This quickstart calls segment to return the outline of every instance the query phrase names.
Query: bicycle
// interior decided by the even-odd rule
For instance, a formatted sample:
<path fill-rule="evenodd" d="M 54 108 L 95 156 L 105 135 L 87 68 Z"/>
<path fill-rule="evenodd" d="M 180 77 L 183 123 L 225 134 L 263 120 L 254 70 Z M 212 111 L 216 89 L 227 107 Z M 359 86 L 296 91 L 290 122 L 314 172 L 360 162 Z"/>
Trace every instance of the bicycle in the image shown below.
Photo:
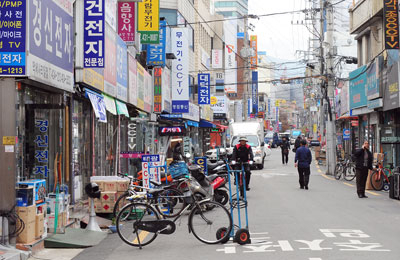
<path fill-rule="evenodd" d="M 343 174 L 343 178 L 348 181 L 352 181 L 355 177 L 356 176 L 355 171 L 355 166 L 353 162 L 351 161 L 351 157 L 347 155 L 345 160 L 341 160 L 336 164 L 334 173 L 335 175 L 336 180 L 339 180 Z"/>
<path fill-rule="evenodd" d="M 179 219 L 189 210 L 188 224 L 190 232 L 200 241 L 207 244 L 215 244 L 228 241 L 233 226 L 231 217 L 229 212 L 222 204 L 206 199 L 199 201 L 195 199 L 192 193 L 189 191 L 180 197 L 185 203 L 185 207 L 173 220 L 161 219 L 158 211 L 150 203 L 133 201 L 129 204 L 123 207 L 119 213 L 116 220 L 117 233 L 123 241 L 129 245 L 141 248 L 153 242 L 159 234 L 164 234 L 169 235 L 174 233 L 176 229 L 176 221 Z M 147 191 L 148 195 L 156 196 L 164 189 L 151 189 Z"/>
<path fill-rule="evenodd" d="M 371 181 L 371 186 L 372 186 L 374 190 L 379 191 L 383 189 L 385 191 L 389 191 L 390 187 L 390 183 L 389 178 L 392 174 L 391 169 L 393 169 L 393 163 L 389 166 L 383 167 L 382 164 L 378 164 L 376 168 L 374 168 L 370 181 Z"/>

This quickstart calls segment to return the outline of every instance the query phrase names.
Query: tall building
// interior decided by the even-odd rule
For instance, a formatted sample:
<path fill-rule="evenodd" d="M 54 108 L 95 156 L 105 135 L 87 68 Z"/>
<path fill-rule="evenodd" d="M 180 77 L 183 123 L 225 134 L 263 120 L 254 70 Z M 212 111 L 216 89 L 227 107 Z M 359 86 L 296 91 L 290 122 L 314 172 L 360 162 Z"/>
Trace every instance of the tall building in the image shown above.
<path fill-rule="evenodd" d="M 215 4 L 216 12 L 221 14 L 225 17 L 240 17 L 248 14 L 248 1 L 246 0 L 226 1 L 228 0 L 214 0 Z"/>

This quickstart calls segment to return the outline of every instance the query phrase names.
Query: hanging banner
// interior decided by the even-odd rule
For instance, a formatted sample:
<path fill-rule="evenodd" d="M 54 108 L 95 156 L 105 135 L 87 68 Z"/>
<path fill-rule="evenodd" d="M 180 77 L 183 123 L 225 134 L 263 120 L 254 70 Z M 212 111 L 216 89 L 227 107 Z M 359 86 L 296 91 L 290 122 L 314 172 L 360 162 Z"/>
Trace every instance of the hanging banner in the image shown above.
<path fill-rule="evenodd" d="M 198 74 L 198 104 L 201 105 L 206 105 L 210 104 L 210 74 L 208 73 L 204 73 L 202 74 Z"/>
<path fill-rule="evenodd" d="M 117 62 L 116 72 L 117 86 L 117 98 L 126 102 L 128 101 L 128 72 L 127 47 L 125 43 L 120 37 L 116 35 L 117 41 L 117 56 L 116 54 Z"/>
<path fill-rule="evenodd" d="M 254 114 L 258 113 L 258 72 L 256 71 L 252 71 L 252 113 L 254 113 Z"/>
<path fill-rule="evenodd" d="M 388 0 L 384 0 L 384 8 L 383 6 L 384 11 L 383 16 L 384 14 L 384 33 L 385 45 L 385 49 L 399 49 L 399 23 L 398 18 L 399 20 L 398 5 L 398 1 Z"/>
<path fill-rule="evenodd" d="M 162 110 L 166 112 L 171 113 L 172 112 L 171 103 L 171 70 L 166 67 L 165 66 L 162 70 L 162 88 L 163 86 L 162 95 Z"/>
<path fill-rule="evenodd" d="M 137 107 L 143 110 L 144 110 L 144 92 L 145 84 L 144 75 L 145 71 L 144 69 L 139 62 L 135 63 L 137 64 Z"/>
<path fill-rule="evenodd" d="M 161 113 L 162 111 L 162 69 L 159 67 L 155 68 L 154 68 L 153 72 L 154 80 L 154 90 L 153 107 L 153 111 L 156 113 Z"/>
<path fill-rule="evenodd" d="M 153 96 L 153 79 L 151 75 L 145 70 L 144 71 L 144 111 L 150 113 L 152 112 Z"/>
<path fill-rule="evenodd" d="M 21 76 L 26 74 L 25 68 L 26 62 L 26 47 L 25 43 L 26 31 L 26 1 L 14 1 L 17 3 L 12 3 L 12 1 L 8 1 L 0 7 L 0 16 L 1 20 L 6 21 L 0 29 L 1 40 L 0 57 L 0 76 Z"/>
<path fill-rule="evenodd" d="M 135 3 L 133 2 L 118 2 L 118 34 L 121 38 L 127 45 L 131 45 L 134 44 L 135 38 Z"/>
<path fill-rule="evenodd" d="M 45 1 L 29 0 L 27 9 L 29 14 L 28 22 L 29 42 L 27 53 L 27 69 L 29 78 L 49 85 L 55 87 L 72 92 L 74 84 L 73 69 L 74 47 L 74 35 L 73 6 L 71 0 L 66 0 L 63 5 L 59 5 L 59 1 L 51 0 Z"/>
<path fill-rule="evenodd" d="M 106 36 L 105 40 L 106 52 L 104 74 L 104 92 L 108 94 L 113 97 L 116 97 L 117 93 L 117 73 L 116 69 L 117 65 L 117 53 L 116 38 L 116 34 L 111 27 L 107 23 L 106 28 Z"/>
<path fill-rule="evenodd" d="M 136 106 L 138 105 L 138 101 L 137 97 L 138 93 L 137 76 L 137 68 L 136 59 L 129 53 L 128 52 L 128 56 L 129 76 L 129 87 L 128 91 L 129 93 L 128 98 L 128 102 L 133 105 Z"/>
<path fill-rule="evenodd" d="M 256 69 L 258 64 L 257 47 L 257 35 L 251 35 L 250 38 L 250 47 L 253 48 L 255 55 L 256 56 L 250 57 L 251 69 Z"/>
<path fill-rule="evenodd" d="M 223 65 L 223 55 L 222 50 L 217 50 L 213 49 L 212 52 L 212 68 L 215 69 L 221 69 Z"/>
<path fill-rule="evenodd" d="M 159 0 L 144 0 L 138 3 L 138 30 L 141 34 L 141 44 L 159 44 Z"/>
<path fill-rule="evenodd" d="M 233 93 L 237 93 L 237 69 L 236 54 L 238 50 L 237 47 L 237 20 L 225 20 L 224 23 L 224 29 L 225 51 L 225 93 L 231 94 Z"/>
<path fill-rule="evenodd" d="M 97 119 L 98 117 L 99 121 L 100 122 L 107 123 L 106 110 L 106 105 L 104 101 L 104 97 L 101 95 L 91 91 L 86 90 L 86 93 L 90 100 Z"/>
<path fill-rule="evenodd" d="M 84 3 L 84 68 L 104 68 L 105 39 L 105 16 L 104 9 L 105 0 L 97 0 L 93 1 L 85 0 Z"/>
<path fill-rule="evenodd" d="M 189 51 L 188 28 L 172 28 L 171 32 L 172 34 L 172 51 L 177 58 L 172 61 L 172 113 L 189 113 Z"/>
<path fill-rule="evenodd" d="M 161 21 L 160 22 L 160 33 L 159 31 L 160 39 L 159 38 L 160 43 L 158 44 L 148 44 L 147 47 L 147 65 L 152 66 L 165 66 L 166 52 L 166 30 L 167 24 L 165 20 Z"/>

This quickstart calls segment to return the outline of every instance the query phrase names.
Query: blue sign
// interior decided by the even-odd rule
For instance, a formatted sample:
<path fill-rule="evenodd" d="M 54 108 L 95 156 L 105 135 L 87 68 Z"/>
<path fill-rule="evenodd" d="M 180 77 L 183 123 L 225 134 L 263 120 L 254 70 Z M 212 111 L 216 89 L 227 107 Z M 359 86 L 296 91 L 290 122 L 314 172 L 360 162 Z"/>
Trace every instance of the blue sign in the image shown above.
<path fill-rule="evenodd" d="M 207 157 L 195 157 L 194 160 L 195 164 L 199 165 L 203 170 L 206 175 L 208 175 L 207 162 Z"/>
<path fill-rule="evenodd" d="M 161 114 L 161 117 L 168 118 L 178 119 L 183 117 L 183 115 L 181 114 Z"/>
<path fill-rule="evenodd" d="M 376 98 L 380 96 L 379 84 L 379 80 L 377 76 L 377 62 L 374 61 L 369 68 L 366 73 L 367 81 L 366 80 L 367 95 L 368 99 L 372 99 Z"/>
<path fill-rule="evenodd" d="M 25 75 L 26 56 L 25 52 L 26 46 L 25 47 L 26 25 L 26 1 L 2 1 L 0 8 L 0 48 L 0 76 L 8 75 L 13 76 Z"/>
<path fill-rule="evenodd" d="M 271 116 L 271 101 L 268 97 L 268 116 Z"/>
<path fill-rule="evenodd" d="M 84 68 L 104 68 L 105 41 L 105 0 L 84 0 Z"/>
<path fill-rule="evenodd" d="M 117 69 L 116 68 L 117 74 L 117 98 L 122 99 L 120 100 L 127 101 L 128 99 L 128 71 L 127 58 L 128 60 L 127 53 L 127 48 L 126 43 L 120 38 L 122 37 L 117 36 Z"/>
<path fill-rule="evenodd" d="M 349 73 L 350 80 L 349 89 L 350 109 L 353 109 L 366 106 L 367 104 L 366 86 L 367 78 L 366 67 L 365 65 Z"/>
<path fill-rule="evenodd" d="M 161 20 L 163 21 L 160 21 L 160 34 L 159 32 L 160 38 L 160 43 L 158 44 L 148 44 L 147 47 L 147 65 L 156 66 L 165 66 L 166 52 L 166 37 L 167 39 L 166 32 L 167 24 L 165 20 Z"/>
<path fill-rule="evenodd" d="M 142 155 L 142 162 L 159 162 L 160 160 L 160 155 Z"/>
<path fill-rule="evenodd" d="M 258 72 L 256 71 L 252 71 L 252 113 L 257 114 L 258 112 Z"/>
<path fill-rule="evenodd" d="M 208 73 L 201 73 L 203 74 L 198 74 L 198 104 L 201 105 L 205 105 L 210 104 L 210 74 Z"/>
<path fill-rule="evenodd" d="M 99 120 L 99 122 L 102 122 L 107 123 L 106 108 L 104 98 L 102 95 L 90 90 L 86 89 L 85 90 L 86 96 L 90 99 L 92 106 L 96 116 Z"/>
<path fill-rule="evenodd" d="M 350 136 L 351 132 L 350 129 L 343 129 L 343 140 L 350 140 Z"/>

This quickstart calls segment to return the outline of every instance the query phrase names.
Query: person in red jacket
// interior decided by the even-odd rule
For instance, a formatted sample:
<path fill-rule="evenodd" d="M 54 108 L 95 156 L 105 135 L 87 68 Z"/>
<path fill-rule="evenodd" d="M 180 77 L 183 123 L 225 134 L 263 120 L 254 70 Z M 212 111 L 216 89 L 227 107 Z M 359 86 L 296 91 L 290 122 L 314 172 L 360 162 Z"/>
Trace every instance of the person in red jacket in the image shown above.
<path fill-rule="evenodd" d="M 247 144 L 248 141 L 246 137 L 240 137 L 239 142 L 239 144 L 235 145 L 232 156 L 232 164 L 235 164 L 236 162 L 241 163 L 247 163 L 249 164 L 244 164 L 246 174 L 245 178 L 246 182 L 246 190 L 249 191 L 250 189 L 249 185 L 251 172 L 250 171 L 250 167 L 253 163 L 254 156 L 250 145 Z"/>

